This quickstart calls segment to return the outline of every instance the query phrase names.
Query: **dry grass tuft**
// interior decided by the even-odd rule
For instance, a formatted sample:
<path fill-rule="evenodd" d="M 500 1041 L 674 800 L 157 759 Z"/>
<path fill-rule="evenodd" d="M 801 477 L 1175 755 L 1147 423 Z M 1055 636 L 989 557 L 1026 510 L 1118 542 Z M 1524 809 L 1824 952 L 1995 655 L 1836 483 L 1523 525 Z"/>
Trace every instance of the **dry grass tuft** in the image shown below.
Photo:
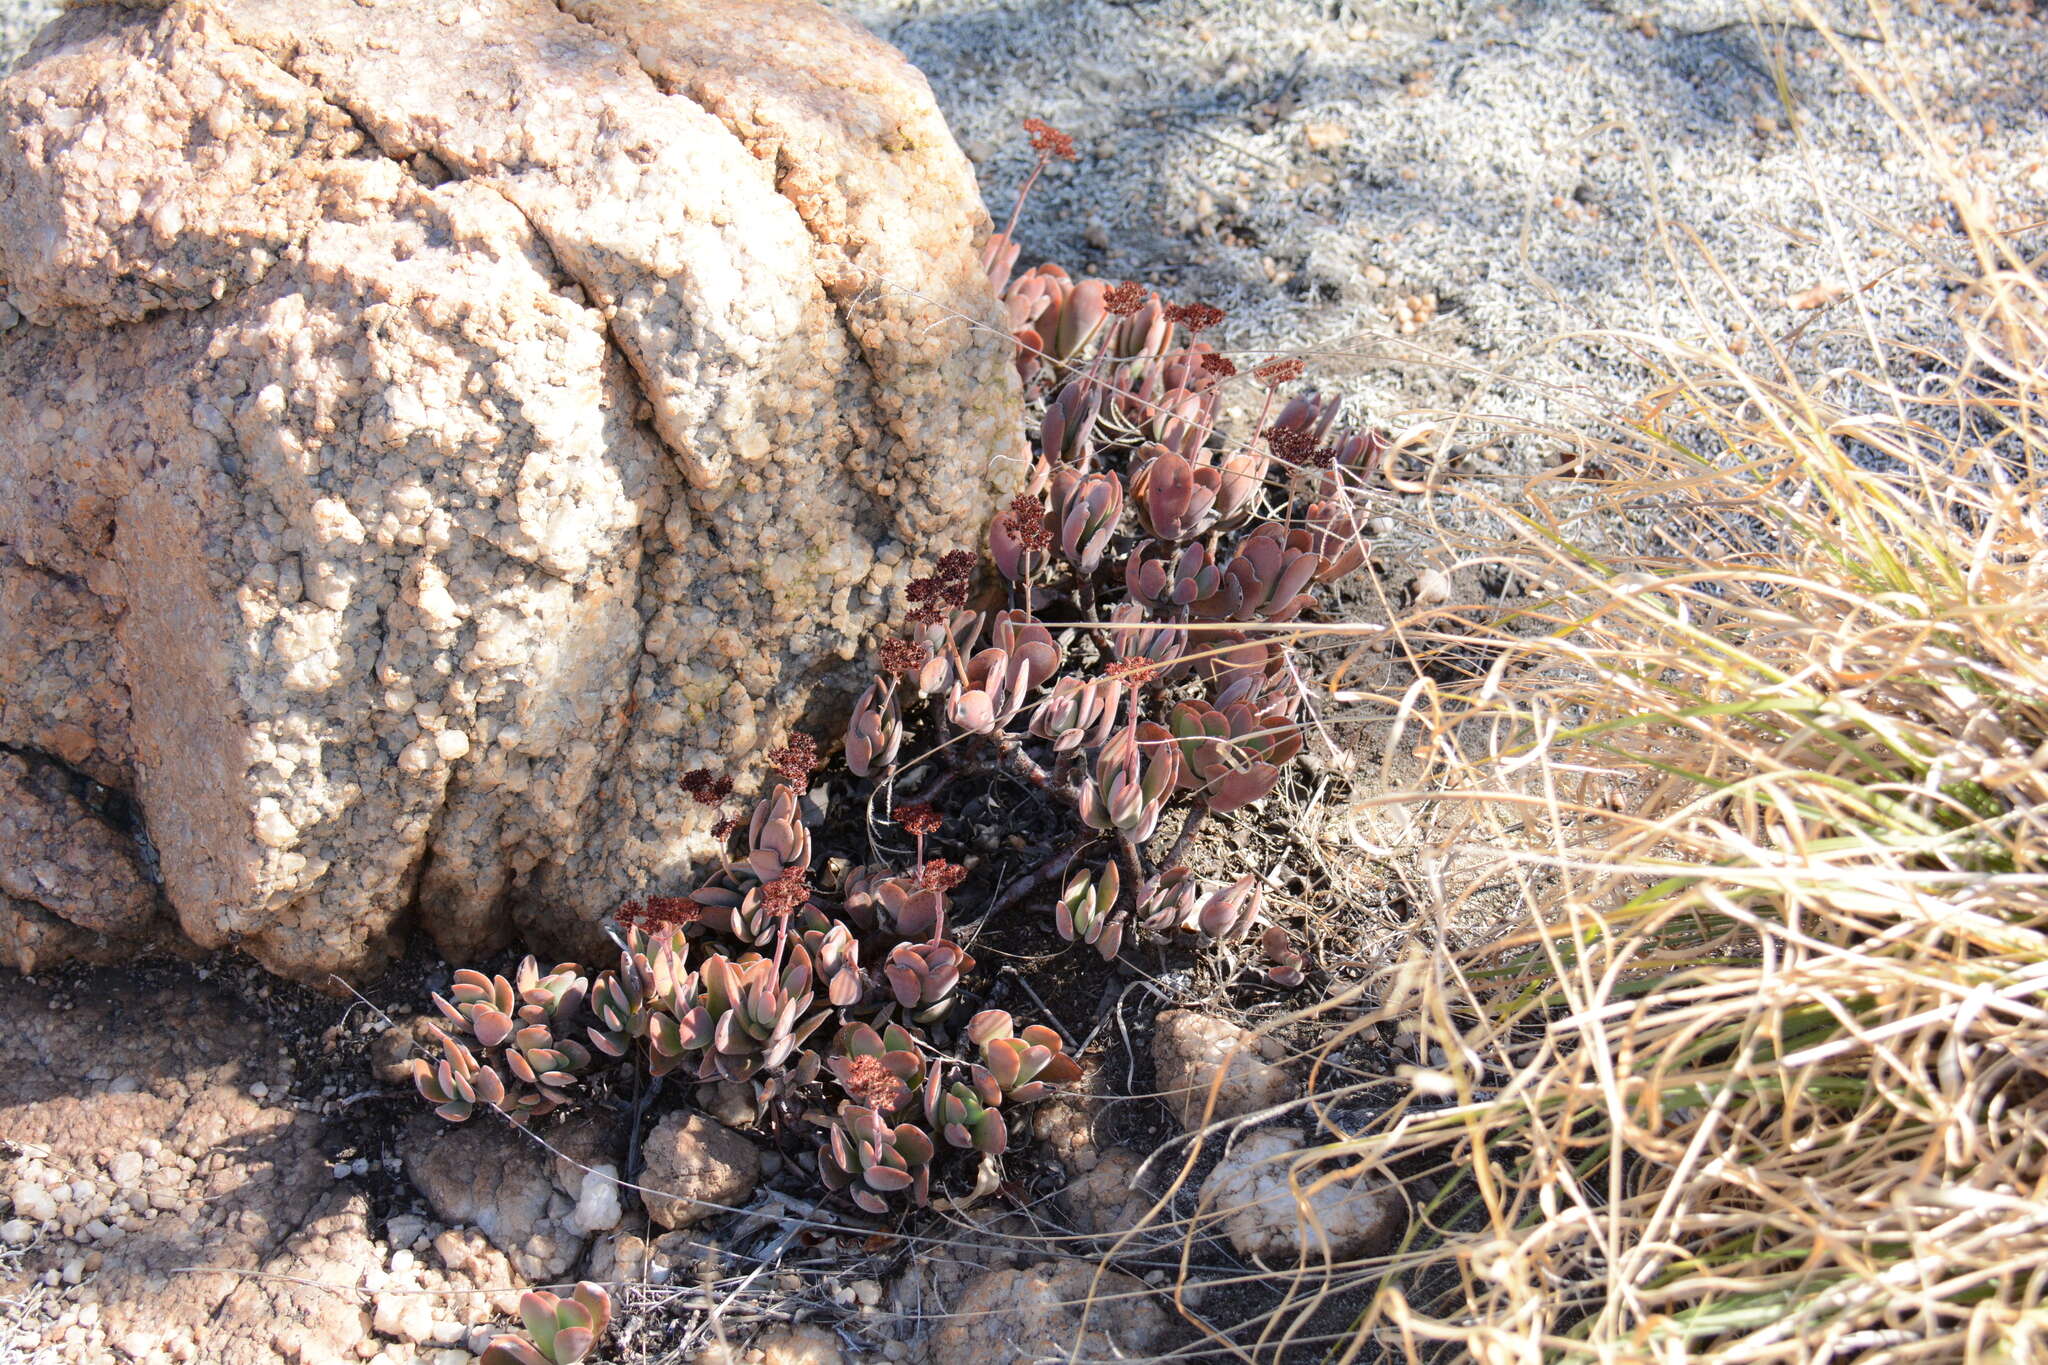
<path fill-rule="evenodd" d="M 1495 549 L 1538 586 L 1521 611 L 1469 634 L 1488 663 L 1476 677 L 1421 685 L 1406 706 L 1437 756 L 1434 802 L 1460 810 L 1463 838 L 1513 862 L 1527 908 L 1511 931 L 1473 951 L 1415 951 L 1360 992 L 1325 1005 L 1331 1057 L 1393 1038 L 1401 1096 L 1359 1124 L 1326 1112 L 1323 1150 L 1405 1183 L 1417 1215 L 1393 1257 L 1349 1268 L 1347 1285 L 1378 1290 L 1337 1358 L 1793 1361 L 2037 1358 L 2048 1345 L 2048 282 L 2012 241 L 1989 228 L 1956 186 L 1977 266 L 1953 309 L 1961 343 L 1950 356 L 1875 351 L 1852 407 L 1709 350 L 1654 346 L 1663 383 L 1605 432 L 1586 437 L 1608 477 L 1539 479 L 1511 509 L 1516 543 Z M 1642 551 L 1594 552 L 1616 523 L 1649 530 Z"/>

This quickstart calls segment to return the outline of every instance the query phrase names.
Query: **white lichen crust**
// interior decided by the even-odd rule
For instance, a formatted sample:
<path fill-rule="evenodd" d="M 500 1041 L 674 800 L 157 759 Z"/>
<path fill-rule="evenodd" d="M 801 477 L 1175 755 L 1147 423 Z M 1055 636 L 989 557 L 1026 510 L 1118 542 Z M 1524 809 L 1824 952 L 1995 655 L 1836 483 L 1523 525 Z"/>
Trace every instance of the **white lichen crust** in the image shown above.
<path fill-rule="evenodd" d="M 81 7 L 59 17 L 0 89 L 0 280 L 19 319 L 0 331 L 0 744 L 133 797 L 169 911 L 199 945 L 240 945 L 273 969 L 314 980 L 371 968 L 412 913 L 448 957 L 470 958 L 521 926 L 564 950 L 590 948 L 594 923 L 626 895 L 683 886 L 716 814 L 681 797 L 678 775 L 705 766 L 750 784 L 767 749 L 851 690 L 874 635 L 936 553 L 977 542 L 996 497 L 1022 473 L 1017 391 L 997 310 L 975 261 L 987 216 L 921 78 L 882 44 L 809 3 L 555 5 L 527 0 L 183 0 L 160 9 Z M 67 891 L 27 903 L 64 919 Z"/>

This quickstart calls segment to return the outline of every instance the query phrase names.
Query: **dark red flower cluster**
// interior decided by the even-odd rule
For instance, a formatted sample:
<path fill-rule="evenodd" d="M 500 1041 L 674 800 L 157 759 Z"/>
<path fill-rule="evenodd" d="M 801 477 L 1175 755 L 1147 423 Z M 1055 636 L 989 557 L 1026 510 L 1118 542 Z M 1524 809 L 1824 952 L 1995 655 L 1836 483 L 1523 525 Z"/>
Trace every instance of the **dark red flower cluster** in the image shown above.
<path fill-rule="evenodd" d="M 882 642 L 879 652 L 882 670 L 898 676 L 916 673 L 921 670 L 930 657 L 930 650 L 920 642 L 893 636 Z"/>
<path fill-rule="evenodd" d="M 796 732 L 791 735 L 785 747 L 768 752 L 770 766 L 798 792 L 808 791 L 811 774 L 824 765 L 819 757 L 816 741 L 807 734 Z"/>
<path fill-rule="evenodd" d="M 1262 433 L 1275 457 L 1287 463 L 1299 465 L 1311 463 L 1316 450 L 1316 440 L 1312 433 L 1302 428 L 1275 426 L 1266 429 Z"/>
<path fill-rule="evenodd" d="M 966 879 L 969 869 L 941 858 L 934 858 L 921 863 L 918 869 L 918 878 L 923 887 L 942 893 L 950 892 Z"/>
<path fill-rule="evenodd" d="M 714 838 L 721 841 L 728 839 L 743 823 L 739 817 L 733 816 L 719 820 L 711 828 L 711 833 Z"/>
<path fill-rule="evenodd" d="M 1160 666 L 1156 661 L 1139 657 L 1111 661 L 1104 669 L 1103 676 L 1108 679 L 1117 679 L 1140 683 L 1148 681 L 1159 673 Z"/>
<path fill-rule="evenodd" d="M 1127 280 L 1107 289 L 1103 297 L 1103 306 L 1110 314 L 1121 317 L 1134 314 L 1144 307 L 1149 292 L 1137 282 Z"/>
<path fill-rule="evenodd" d="M 1260 365 L 1253 370 L 1253 377 L 1267 387 L 1276 388 L 1299 379 L 1305 371 L 1304 361 L 1291 358 L 1276 358 Z"/>
<path fill-rule="evenodd" d="M 806 870 L 793 866 L 786 869 L 783 875 L 774 881 L 763 884 L 760 889 L 762 907 L 770 917 L 781 919 L 787 918 L 809 901 L 811 891 Z"/>
<path fill-rule="evenodd" d="M 698 921 L 703 914 L 703 907 L 687 897 L 650 896 L 626 902 L 616 914 L 616 919 L 623 925 L 651 932 L 679 928 Z"/>
<path fill-rule="evenodd" d="M 907 832 L 920 838 L 937 832 L 941 826 L 942 818 L 933 806 L 925 801 L 900 805 L 895 811 L 897 823 Z"/>
<path fill-rule="evenodd" d="M 1055 157 L 1069 161 L 1076 161 L 1077 157 L 1072 138 L 1040 118 L 1033 117 L 1023 120 L 1022 126 L 1029 136 L 1031 148 L 1043 158 L 1050 159 Z"/>
<path fill-rule="evenodd" d="M 700 768 L 686 773 L 681 780 L 680 786 L 696 803 L 707 806 L 717 806 L 729 796 L 733 788 L 733 783 L 730 777 L 715 776 L 707 769 Z"/>
<path fill-rule="evenodd" d="M 1223 310 L 1205 303 L 1194 303 L 1169 305 L 1166 310 L 1168 320 L 1182 325 L 1191 334 L 1197 335 L 1219 324 L 1227 315 Z"/>
<path fill-rule="evenodd" d="M 1012 499 L 1004 516 L 1005 526 L 1020 545 L 1028 552 L 1039 553 L 1050 552 L 1054 542 L 1051 530 L 1047 524 L 1044 504 L 1036 496 L 1021 494 Z"/>
<path fill-rule="evenodd" d="M 1199 362 L 1201 368 L 1206 372 L 1221 378 L 1231 378 L 1239 372 L 1233 362 L 1223 355 L 1211 352 L 1202 355 Z"/>
<path fill-rule="evenodd" d="M 941 623 L 948 611 L 961 609 L 967 604 L 979 566 L 979 559 L 972 551 L 955 550 L 940 557 L 935 574 L 912 581 L 905 592 L 913 606 L 907 617 L 912 623 L 921 625 Z"/>

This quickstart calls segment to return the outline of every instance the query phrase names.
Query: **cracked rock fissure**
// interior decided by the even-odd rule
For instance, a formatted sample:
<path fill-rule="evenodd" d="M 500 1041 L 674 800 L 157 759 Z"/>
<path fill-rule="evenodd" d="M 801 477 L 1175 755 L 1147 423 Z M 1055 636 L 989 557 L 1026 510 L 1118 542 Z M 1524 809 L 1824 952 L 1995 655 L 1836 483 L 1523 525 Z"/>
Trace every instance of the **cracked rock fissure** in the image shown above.
<path fill-rule="evenodd" d="M 0 274 L 26 321 L 0 333 L 0 629 L 43 644 L 0 654 L 0 743 L 52 751 L 52 733 L 96 755 L 78 769 L 135 800 L 160 855 L 163 892 L 184 934 L 206 947 L 240 944 L 273 969 L 317 981 L 373 968 L 408 913 L 456 960 L 486 951 L 519 927 L 551 952 L 582 952 L 621 896 L 684 887 L 716 814 L 675 799 L 676 776 L 706 766 L 749 783 L 794 720 L 855 689 L 869 637 L 936 552 L 975 542 L 996 499 L 1023 472 L 1016 378 L 976 252 L 987 217 L 921 78 L 883 45 L 810 3 L 693 4 L 293 0 L 178 1 L 162 9 L 68 10 L 0 87 Z M 29 921 L 0 902 L 0 949 L 20 961 Z M 60 886 L 35 906 L 76 905 Z"/>

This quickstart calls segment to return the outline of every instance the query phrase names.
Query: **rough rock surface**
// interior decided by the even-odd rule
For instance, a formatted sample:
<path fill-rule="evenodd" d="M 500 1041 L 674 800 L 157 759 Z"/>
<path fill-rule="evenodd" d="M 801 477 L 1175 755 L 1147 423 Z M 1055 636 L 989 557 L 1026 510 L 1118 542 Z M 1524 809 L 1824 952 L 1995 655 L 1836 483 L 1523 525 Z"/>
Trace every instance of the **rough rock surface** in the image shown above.
<path fill-rule="evenodd" d="M 684 1228 L 746 1202 L 761 1174 L 759 1152 L 752 1142 L 699 1113 L 681 1110 L 665 1115 L 642 1143 L 644 1166 L 640 1179 L 641 1197 L 649 1215 L 665 1229 Z"/>
<path fill-rule="evenodd" d="M 0 903 L 0 945 L 44 959 L 82 945 L 50 923 L 153 913 L 158 888 L 185 936 L 311 980 L 371 969 L 410 914 L 450 959 L 472 959 L 520 926 L 565 953 L 590 947 L 597 918 L 636 890 L 679 890 L 716 814 L 676 798 L 675 776 L 705 766 L 750 782 L 764 751 L 849 696 L 866 643 L 935 553 L 973 540 L 1000 490 L 1021 473 L 1017 389 L 996 312 L 975 258 L 987 215 L 920 77 L 884 45 L 807 0 L 689 4 L 297 0 L 178 0 L 160 8 L 80 7 L 58 17 L 0 90 L 0 746 L 133 799 L 156 862 L 108 846 Z M 61 794 L 18 779 L 0 785 L 0 865 L 21 867 L 36 831 L 78 825 Z M 92 890 L 121 869 L 120 895 Z"/>
<path fill-rule="evenodd" d="M 1169 1319 L 1137 1279 L 1078 1260 L 1060 1258 L 1019 1270 L 988 1270 L 967 1285 L 952 1316 L 943 1321 L 930 1340 L 932 1365 L 1009 1365 L 1013 1362 L 1045 1360 L 1100 1360 L 1153 1355 L 1168 1344 Z"/>
<path fill-rule="evenodd" d="M 695 1358 L 695 1365 L 793 1365 L 840 1365 L 850 1358 L 836 1333 L 817 1324 L 802 1323 L 772 1326 L 761 1331 L 747 1343 L 744 1350 L 712 1344 Z"/>
<path fill-rule="evenodd" d="M 1158 1016 L 1153 1046 L 1157 1083 L 1161 1096 L 1187 1131 L 1202 1126 L 1205 1112 L 1210 1123 L 1233 1119 L 1293 1099 L 1299 1088 L 1286 1070 L 1260 1058 L 1261 1040 L 1256 1034 L 1195 1010 L 1172 1010 Z M 1217 1087 L 1212 1108 L 1210 1096 L 1212 1085 Z"/>
<path fill-rule="evenodd" d="M 587 1167 L 598 1153 L 594 1127 L 581 1122 L 527 1134 L 489 1116 L 456 1125 L 422 1114 L 409 1122 L 399 1141 L 407 1175 L 444 1223 L 473 1226 L 508 1257 L 513 1267 L 529 1280 L 546 1283 L 559 1279 L 579 1261 L 590 1228 L 582 1216 L 585 1175 L 579 1165 L 562 1162 L 542 1147 L 536 1136 Z"/>
<path fill-rule="evenodd" d="M 1275 1267 L 1322 1263 L 1381 1253 L 1391 1245 L 1406 1220 L 1406 1205 L 1395 1190 L 1368 1187 L 1355 1176 L 1341 1176 L 1345 1162 L 1307 1158 L 1299 1131 L 1270 1127 L 1247 1134 L 1221 1160 L 1201 1186 L 1199 1200 L 1204 1220 L 1220 1220 L 1222 1230 L 1239 1254 Z"/>
<path fill-rule="evenodd" d="M 1119 1234 L 1137 1227 L 1151 1212 L 1157 1200 L 1140 1186 L 1138 1178 L 1145 1159 L 1137 1153 L 1119 1147 L 1100 1151 L 1088 1172 L 1071 1181 L 1059 1194 L 1059 1202 L 1074 1231 L 1085 1234 L 1106 1235 Z"/>

